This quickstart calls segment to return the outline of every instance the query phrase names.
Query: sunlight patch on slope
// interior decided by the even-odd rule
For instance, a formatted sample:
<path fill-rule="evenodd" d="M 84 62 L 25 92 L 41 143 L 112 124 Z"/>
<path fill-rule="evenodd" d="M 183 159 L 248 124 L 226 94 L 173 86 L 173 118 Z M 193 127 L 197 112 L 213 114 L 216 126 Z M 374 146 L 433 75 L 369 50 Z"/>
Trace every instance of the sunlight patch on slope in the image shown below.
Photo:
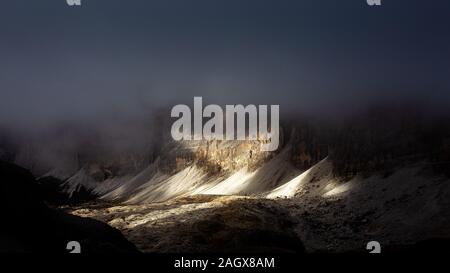
<path fill-rule="evenodd" d="M 307 178 L 309 173 L 310 173 L 311 169 L 308 169 L 308 170 L 304 172 L 300 175 L 288 182 L 284 184 L 270 192 L 267 196 L 267 198 L 288 197 L 293 197 L 301 187 L 308 180 L 304 179 Z"/>
<path fill-rule="evenodd" d="M 88 175 L 87 171 L 83 168 L 82 168 L 75 174 L 60 186 L 63 188 L 63 191 L 69 194 L 69 197 L 72 197 L 73 194 L 77 192 L 82 188 L 86 189 L 87 190 L 92 190 L 97 186 L 99 185 L 99 182 L 95 181 L 92 177 Z"/>
<path fill-rule="evenodd" d="M 330 188 L 332 188 L 332 189 L 327 191 L 326 193 L 321 196 L 326 197 L 328 197 L 338 195 L 342 193 L 346 192 L 351 189 L 353 184 L 350 182 L 348 182 L 341 185 L 337 185 L 337 186 L 333 183 L 334 184 L 330 184 Z"/>
<path fill-rule="evenodd" d="M 163 220 L 167 218 L 176 217 L 186 213 L 191 213 L 196 211 L 218 207 L 221 205 L 219 203 L 211 202 L 204 202 L 206 203 L 201 203 L 187 204 L 176 207 L 169 209 L 152 211 L 146 214 L 131 214 L 123 219 L 113 219 L 110 223 L 111 225 L 118 224 L 117 222 L 123 222 L 126 226 L 126 228 L 134 228 L 138 226 L 144 225 L 158 221 Z"/>
<path fill-rule="evenodd" d="M 201 192 L 202 194 L 215 195 L 229 195 L 238 194 L 244 190 L 248 185 L 252 178 L 256 172 L 248 172 L 247 167 L 242 169 L 226 179 L 215 186 L 205 191 Z"/>
<path fill-rule="evenodd" d="M 126 175 L 128 176 L 109 178 L 102 182 L 97 185 L 92 191 L 93 194 L 98 195 L 100 196 L 108 193 L 120 187 L 124 184 L 134 178 L 130 175 Z"/>
<path fill-rule="evenodd" d="M 315 182 L 319 185 L 327 182 L 331 180 L 329 176 L 331 172 L 332 167 L 330 162 L 325 158 L 319 162 L 293 179 L 269 192 L 266 196 L 268 198 L 293 197 L 301 190 L 315 179 Z"/>
<path fill-rule="evenodd" d="M 174 197 L 182 196 L 188 194 L 204 181 L 208 181 L 208 174 L 204 171 L 195 165 L 193 165 L 182 170 L 174 175 L 169 177 L 165 177 L 153 185 L 143 184 L 138 193 L 127 201 L 127 203 L 156 202 L 164 201 Z"/>
<path fill-rule="evenodd" d="M 101 199 L 110 200 L 114 200 L 124 198 L 128 198 L 137 188 L 143 184 L 147 183 L 156 175 L 157 171 L 158 161 L 153 163 L 141 172 L 132 178 L 128 180 L 123 180 L 121 185 L 117 187 L 113 190 L 102 196 Z"/>

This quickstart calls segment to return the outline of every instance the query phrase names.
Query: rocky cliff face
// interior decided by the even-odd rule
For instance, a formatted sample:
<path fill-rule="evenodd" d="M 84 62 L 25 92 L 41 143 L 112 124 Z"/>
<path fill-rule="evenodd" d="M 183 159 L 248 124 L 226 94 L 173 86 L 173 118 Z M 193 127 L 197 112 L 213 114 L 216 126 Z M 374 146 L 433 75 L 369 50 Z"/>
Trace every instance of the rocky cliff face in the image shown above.
<path fill-rule="evenodd" d="M 256 195 L 263 194 L 272 190 L 316 164 L 326 156 L 326 146 L 316 131 L 308 127 L 298 129 L 293 127 L 285 127 L 281 135 L 280 148 L 274 152 L 267 152 L 261 151 L 262 141 L 168 141 L 163 145 L 154 161 L 145 169 L 134 177 L 131 181 L 125 182 L 104 195 L 106 199 L 118 199 L 123 200 L 129 198 L 133 203 L 140 202 L 162 201 L 171 198 L 188 194 L 222 194 L 226 195 L 235 194 Z"/>
<path fill-rule="evenodd" d="M 131 145 L 134 149 L 108 149 L 108 142 L 102 142 L 103 137 L 96 137 L 94 141 L 82 141 L 84 149 L 75 149 L 73 145 L 62 145 L 70 148 L 63 158 L 71 158 L 71 164 L 60 164 L 44 173 L 43 178 L 52 177 L 60 179 L 63 192 L 70 198 L 76 198 L 90 192 L 91 196 L 114 200 L 140 202 L 162 201 L 174 197 L 200 193 L 211 194 L 273 195 L 273 191 L 280 191 L 279 187 L 289 188 L 292 195 L 292 186 L 300 182 L 300 176 L 326 158 L 331 167 L 332 177 L 338 180 L 348 180 L 358 175 L 369 176 L 377 174 L 388 176 L 398 169 L 424 161 L 429 171 L 449 175 L 450 131 L 448 118 L 437 118 L 407 107 L 382 107 L 333 123 L 293 121 L 283 123 L 279 149 L 274 152 L 261 152 L 261 141 L 174 141 L 166 134 L 160 134 L 156 137 L 141 139 L 143 143 Z M 168 127 L 163 122 L 158 129 Z M 60 142 L 70 142 L 70 138 Z"/>

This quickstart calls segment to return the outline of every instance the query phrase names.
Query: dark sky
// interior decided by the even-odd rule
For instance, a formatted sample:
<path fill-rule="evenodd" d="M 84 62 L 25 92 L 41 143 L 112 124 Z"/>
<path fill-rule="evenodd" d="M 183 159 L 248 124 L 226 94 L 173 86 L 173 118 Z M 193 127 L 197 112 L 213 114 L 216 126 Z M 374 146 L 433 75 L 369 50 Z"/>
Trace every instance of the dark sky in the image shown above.
<path fill-rule="evenodd" d="M 64 0 L 0 0 L 0 123 L 21 124 L 42 124 L 67 119 L 91 119 L 104 114 L 128 115 L 144 112 L 149 108 L 173 103 L 188 102 L 192 104 L 193 95 L 202 95 L 206 103 L 279 104 L 282 110 L 296 110 L 317 113 L 324 113 L 360 107 L 377 100 L 401 100 L 418 99 L 441 107 L 450 105 L 450 0 L 383 0 L 382 7 L 369 7 L 364 0 L 299 0 L 293 1 L 271 0 L 83 0 L 82 7 L 68 7 Z"/>

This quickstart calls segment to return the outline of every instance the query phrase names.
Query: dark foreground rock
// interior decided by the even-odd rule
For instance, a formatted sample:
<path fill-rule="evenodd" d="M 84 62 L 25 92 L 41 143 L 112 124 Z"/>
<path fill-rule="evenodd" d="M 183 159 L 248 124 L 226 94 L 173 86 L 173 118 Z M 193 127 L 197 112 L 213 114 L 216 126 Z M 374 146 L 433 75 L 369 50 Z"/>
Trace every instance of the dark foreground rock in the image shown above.
<path fill-rule="evenodd" d="M 75 205 L 80 204 L 94 200 L 98 197 L 81 185 L 78 188 L 78 189 L 70 194 L 70 193 L 64 191 L 63 185 L 65 181 L 51 176 L 47 176 L 36 179 L 39 190 L 39 193 L 43 200 L 48 204 L 54 206 L 71 205 Z"/>
<path fill-rule="evenodd" d="M 96 220 L 70 215 L 46 206 L 39 195 L 39 188 L 32 174 L 24 169 L 9 163 L 0 162 L 0 206 L 2 210 L 2 223 L 0 227 L 0 252 L 27 252 L 50 253 L 67 253 L 66 246 L 69 241 L 79 241 L 82 253 L 105 253 L 128 252 L 137 252 L 135 246 L 126 240 L 118 230 Z"/>

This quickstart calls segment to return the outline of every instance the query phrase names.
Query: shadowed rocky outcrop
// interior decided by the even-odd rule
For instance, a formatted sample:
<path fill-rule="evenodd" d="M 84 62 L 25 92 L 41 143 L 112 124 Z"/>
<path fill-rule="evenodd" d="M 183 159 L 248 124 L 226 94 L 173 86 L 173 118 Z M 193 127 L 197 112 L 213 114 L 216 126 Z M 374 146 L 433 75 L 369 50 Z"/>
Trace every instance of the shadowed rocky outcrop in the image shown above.
<path fill-rule="evenodd" d="M 67 253 L 66 246 L 69 241 L 78 241 L 81 245 L 82 253 L 96 253 L 137 252 L 136 248 L 122 236 L 119 231 L 101 222 L 91 219 L 70 215 L 46 206 L 39 195 L 39 188 L 32 174 L 24 169 L 9 163 L 0 162 L 0 206 L 2 210 L 2 224 L 0 228 L 0 252 L 28 252 L 51 253 Z"/>

